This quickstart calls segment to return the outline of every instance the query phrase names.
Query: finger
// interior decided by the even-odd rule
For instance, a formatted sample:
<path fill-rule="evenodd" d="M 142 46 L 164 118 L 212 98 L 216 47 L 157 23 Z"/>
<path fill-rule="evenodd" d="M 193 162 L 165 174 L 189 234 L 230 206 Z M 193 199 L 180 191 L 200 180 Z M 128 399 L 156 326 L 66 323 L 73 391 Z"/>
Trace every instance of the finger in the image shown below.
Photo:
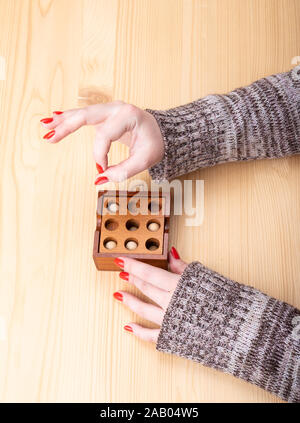
<path fill-rule="evenodd" d="M 69 120 L 72 120 L 78 118 L 86 112 L 86 108 L 79 108 L 75 109 L 70 109 L 63 112 L 53 112 L 52 117 L 43 119 L 40 121 L 43 126 L 49 130 L 53 130 L 54 129 L 59 125 L 64 122 L 65 122 L 67 125 Z"/>
<path fill-rule="evenodd" d="M 154 329 L 146 328 L 138 324 L 134 323 L 130 323 L 126 325 L 125 325 L 124 329 L 128 331 L 133 333 L 134 335 L 143 340 L 149 342 L 157 343 L 158 337 L 160 330 L 161 329 Z M 130 328 L 132 329 L 130 331 L 129 327 Z"/>
<path fill-rule="evenodd" d="M 121 102 L 112 102 L 112 103 L 92 105 L 84 108 L 72 109 L 65 111 L 61 114 L 53 116 L 53 121 L 46 124 L 47 130 L 55 131 L 50 137 L 47 133 L 44 138 L 48 140 L 52 143 L 56 143 L 84 125 L 95 125 L 100 123 L 118 111 L 121 107 L 123 103 Z M 45 126 L 44 122 L 41 123 Z"/>
<path fill-rule="evenodd" d="M 120 182 L 125 180 L 143 171 L 148 168 L 148 162 L 149 161 L 145 160 L 146 153 L 143 153 L 143 155 L 139 154 L 132 155 L 127 159 L 114 166 L 110 166 L 105 172 L 105 176 L 107 176 L 110 181 L 116 182 Z"/>
<path fill-rule="evenodd" d="M 56 113 L 52 113 L 54 114 L 50 117 L 41 119 L 40 122 L 44 128 L 48 130 L 49 131 L 56 128 L 64 119 L 65 117 L 63 113 L 58 114 Z"/>
<path fill-rule="evenodd" d="M 100 164 L 104 170 L 107 168 L 107 156 L 112 142 L 119 139 L 131 128 L 132 124 L 132 117 L 123 111 L 122 110 L 118 113 L 114 114 L 110 117 L 101 125 L 96 129 L 96 137 L 94 145 L 94 156 L 96 163 Z M 112 173 L 107 170 L 101 176 L 107 177 L 111 181 L 117 181 L 113 176 L 113 171 Z"/>
<path fill-rule="evenodd" d="M 95 139 L 94 144 L 94 150 L 93 152 L 96 163 L 101 166 L 103 171 L 107 170 L 108 162 L 108 153 L 111 145 L 111 141 L 108 139 L 104 139 L 99 130 L 97 130 Z M 101 172 L 101 177 L 102 175 L 103 177 L 103 172 Z"/>
<path fill-rule="evenodd" d="M 170 293 L 155 286 L 133 275 L 129 275 L 129 282 L 135 285 L 141 292 L 160 306 L 164 309 L 166 309 L 170 300 Z"/>
<path fill-rule="evenodd" d="M 113 115 L 126 106 L 122 101 L 115 101 L 110 103 L 98 104 L 85 107 L 87 116 L 86 119 L 87 125 L 95 125 L 105 121 L 105 120 Z"/>
<path fill-rule="evenodd" d="M 168 256 L 169 264 L 169 269 L 173 272 L 177 274 L 182 274 L 186 267 L 187 267 L 187 263 L 181 260 L 177 251 L 174 247 L 172 247 Z"/>
<path fill-rule="evenodd" d="M 172 273 L 167 271 L 133 259 L 129 258 L 122 257 L 121 259 L 124 263 L 124 270 L 129 273 L 145 281 L 166 291 L 170 291 L 174 290 L 177 284 L 178 280 L 178 275 Z"/>
<path fill-rule="evenodd" d="M 86 124 L 86 113 L 85 109 L 78 109 L 70 113 L 67 112 L 65 116 L 60 118 L 60 123 L 53 129 L 44 136 L 44 140 L 45 139 L 52 143 L 57 143 L 68 135 L 76 131 L 82 126 Z"/>
<path fill-rule="evenodd" d="M 141 317 L 159 325 L 162 323 L 164 313 L 163 309 L 155 305 L 147 303 L 141 300 L 135 296 L 127 292 L 123 291 L 118 291 L 118 294 L 121 294 L 121 301 L 133 311 Z M 114 298 L 120 298 L 120 295 Z"/>

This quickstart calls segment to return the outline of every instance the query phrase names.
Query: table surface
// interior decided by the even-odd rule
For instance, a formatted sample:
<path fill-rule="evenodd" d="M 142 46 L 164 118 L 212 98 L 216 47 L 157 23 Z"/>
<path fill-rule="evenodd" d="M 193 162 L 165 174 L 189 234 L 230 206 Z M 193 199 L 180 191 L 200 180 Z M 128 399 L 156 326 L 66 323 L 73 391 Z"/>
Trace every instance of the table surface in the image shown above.
<path fill-rule="evenodd" d="M 144 343 L 122 329 L 123 325 L 133 320 L 143 321 L 112 298 L 112 293 L 121 287 L 136 292 L 121 281 L 116 273 L 97 273 L 92 260 L 92 246 L 95 227 L 96 193 L 93 182 L 96 174 L 92 153 L 94 128 L 84 128 L 56 146 L 43 142 L 39 120 L 52 112 L 94 103 L 120 99 L 140 106 L 164 109 L 191 101 L 210 93 L 223 93 L 267 75 L 288 70 L 300 54 L 300 2 L 296 0 L 109 0 L 21 0 L 0 0 L 0 61 L 2 76 L 0 83 L 1 180 L 0 241 L 0 401 L 131 401 L 197 401 L 278 402 L 277 398 L 250 384 L 184 359 L 157 352 L 153 344 Z M 187 178 L 205 180 L 205 202 L 204 223 L 197 228 L 186 227 L 184 215 L 171 218 L 170 245 L 176 245 L 182 257 L 188 262 L 196 259 L 233 279 L 253 286 L 300 308 L 300 156 L 277 160 L 227 164 L 195 172 Z M 126 156 L 125 147 L 114 143 L 110 158 L 113 164 Z M 149 180 L 146 171 L 140 177 Z"/>

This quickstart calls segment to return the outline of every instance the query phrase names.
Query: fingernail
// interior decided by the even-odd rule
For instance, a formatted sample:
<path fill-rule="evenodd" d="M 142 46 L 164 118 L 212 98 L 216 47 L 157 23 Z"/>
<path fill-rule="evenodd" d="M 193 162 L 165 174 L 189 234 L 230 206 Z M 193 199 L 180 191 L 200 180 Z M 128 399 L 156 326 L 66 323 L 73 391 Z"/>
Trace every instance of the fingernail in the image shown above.
<path fill-rule="evenodd" d="M 53 114 L 59 115 L 64 113 L 61 111 L 54 111 Z"/>
<path fill-rule="evenodd" d="M 96 166 L 98 173 L 103 173 L 103 169 L 102 166 L 97 163 L 96 162 Z"/>
<path fill-rule="evenodd" d="M 129 280 L 129 273 L 125 272 L 120 272 L 119 277 L 124 280 L 127 281 Z"/>
<path fill-rule="evenodd" d="M 108 178 L 106 177 L 98 177 L 95 181 L 95 185 L 98 185 L 108 182 Z"/>
<path fill-rule="evenodd" d="M 123 295 L 121 293 L 117 292 L 113 293 L 114 298 L 117 299 L 117 300 L 122 302 L 123 300 Z"/>
<path fill-rule="evenodd" d="M 41 119 L 40 122 L 45 124 L 49 124 L 49 123 L 53 122 L 53 118 L 43 118 L 45 119 Z"/>
<path fill-rule="evenodd" d="M 180 259 L 180 257 L 175 247 L 172 247 L 171 249 L 171 253 L 174 258 L 176 259 Z"/>
<path fill-rule="evenodd" d="M 49 132 L 45 135 L 44 135 L 43 139 L 48 139 L 52 138 L 55 134 L 55 130 L 53 130 Z"/>
<path fill-rule="evenodd" d="M 123 270 L 124 266 L 124 260 L 117 258 L 114 259 L 115 264 L 122 268 Z"/>
<path fill-rule="evenodd" d="M 124 326 L 124 330 L 125 330 L 129 332 L 133 332 L 133 330 L 131 326 L 127 325 Z"/>

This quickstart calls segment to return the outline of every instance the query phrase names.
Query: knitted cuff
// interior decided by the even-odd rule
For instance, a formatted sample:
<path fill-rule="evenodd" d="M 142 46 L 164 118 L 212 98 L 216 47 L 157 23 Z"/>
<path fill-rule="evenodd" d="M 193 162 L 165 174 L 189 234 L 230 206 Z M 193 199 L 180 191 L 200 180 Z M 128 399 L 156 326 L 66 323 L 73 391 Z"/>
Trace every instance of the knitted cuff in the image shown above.
<path fill-rule="evenodd" d="M 164 111 L 160 111 L 147 109 L 155 118 L 160 128 L 164 140 L 165 152 L 163 160 L 149 169 L 149 173 L 154 180 L 168 179 L 205 167 L 225 162 L 282 157 L 294 154 L 300 153 L 300 65 L 289 72 L 270 76 L 257 81 L 246 87 L 237 89 L 226 95 L 211 95 L 189 104 Z"/>
<path fill-rule="evenodd" d="M 250 287 L 234 282 L 196 262 L 192 262 L 185 270 L 182 275 L 165 314 L 156 346 L 157 350 L 178 355 L 193 360 L 243 379 L 275 394 L 285 400 L 293 402 L 300 402 L 300 340 L 293 336 L 293 318 L 300 315 L 300 311 L 289 305 L 268 296 Z"/>
<path fill-rule="evenodd" d="M 163 160 L 149 169 L 149 172 L 152 179 L 160 181 L 187 173 L 202 167 L 212 166 L 218 162 L 224 162 L 228 160 L 231 154 L 228 150 L 228 145 L 221 141 L 224 137 L 226 124 L 224 117 L 226 112 L 221 96 L 212 95 L 192 103 L 164 111 L 159 111 L 147 109 L 155 118 L 160 128 L 163 137 L 165 150 Z"/>

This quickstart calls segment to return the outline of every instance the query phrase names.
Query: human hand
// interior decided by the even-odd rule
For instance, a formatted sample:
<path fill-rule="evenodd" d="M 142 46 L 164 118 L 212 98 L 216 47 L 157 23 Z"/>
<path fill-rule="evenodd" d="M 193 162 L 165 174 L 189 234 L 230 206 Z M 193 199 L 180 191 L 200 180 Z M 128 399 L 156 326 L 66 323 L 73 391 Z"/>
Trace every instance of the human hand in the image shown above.
<path fill-rule="evenodd" d="M 121 257 L 116 259 L 116 263 L 124 270 L 120 274 L 120 278 L 134 285 L 145 295 L 155 302 L 157 305 L 144 302 L 128 292 L 121 290 L 114 293 L 114 298 L 121 302 L 141 317 L 161 326 L 165 312 L 182 273 L 188 264 L 181 260 L 175 248 L 172 247 L 169 257 L 169 266 L 171 271 L 167 271 L 141 262 L 130 258 Z M 160 329 L 154 329 L 146 328 L 136 323 L 132 322 L 124 326 L 124 329 L 132 333 L 143 340 L 156 343 Z"/>
<path fill-rule="evenodd" d="M 157 163 L 163 158 L 164 150 L 164 142 L 158 125 L 155 119 L 150 113 L 135 106 L 118 101 L 110 103 L 94 105 L 76 109 L 68 110 L 64 112 L 54 112 L 51 118 L 42 119 L 41 124 L 50 131 L 43 138 L 50 143 L 57 143 L 84 125 L 94 125 L 96 130 L 96 136 L 94 146 L 94 157 L 96 161 L 98 172 L 102 175 L 99 175 L 94 183 L 98 185 L 109 181 L 118 182 L 133 176 L 142 171 L 147 169 Z M 118 140 L 129 147 L 129 157 L 125 160 L 113 166 L 108 166 L 108 154 L 112 142 Z"/>

